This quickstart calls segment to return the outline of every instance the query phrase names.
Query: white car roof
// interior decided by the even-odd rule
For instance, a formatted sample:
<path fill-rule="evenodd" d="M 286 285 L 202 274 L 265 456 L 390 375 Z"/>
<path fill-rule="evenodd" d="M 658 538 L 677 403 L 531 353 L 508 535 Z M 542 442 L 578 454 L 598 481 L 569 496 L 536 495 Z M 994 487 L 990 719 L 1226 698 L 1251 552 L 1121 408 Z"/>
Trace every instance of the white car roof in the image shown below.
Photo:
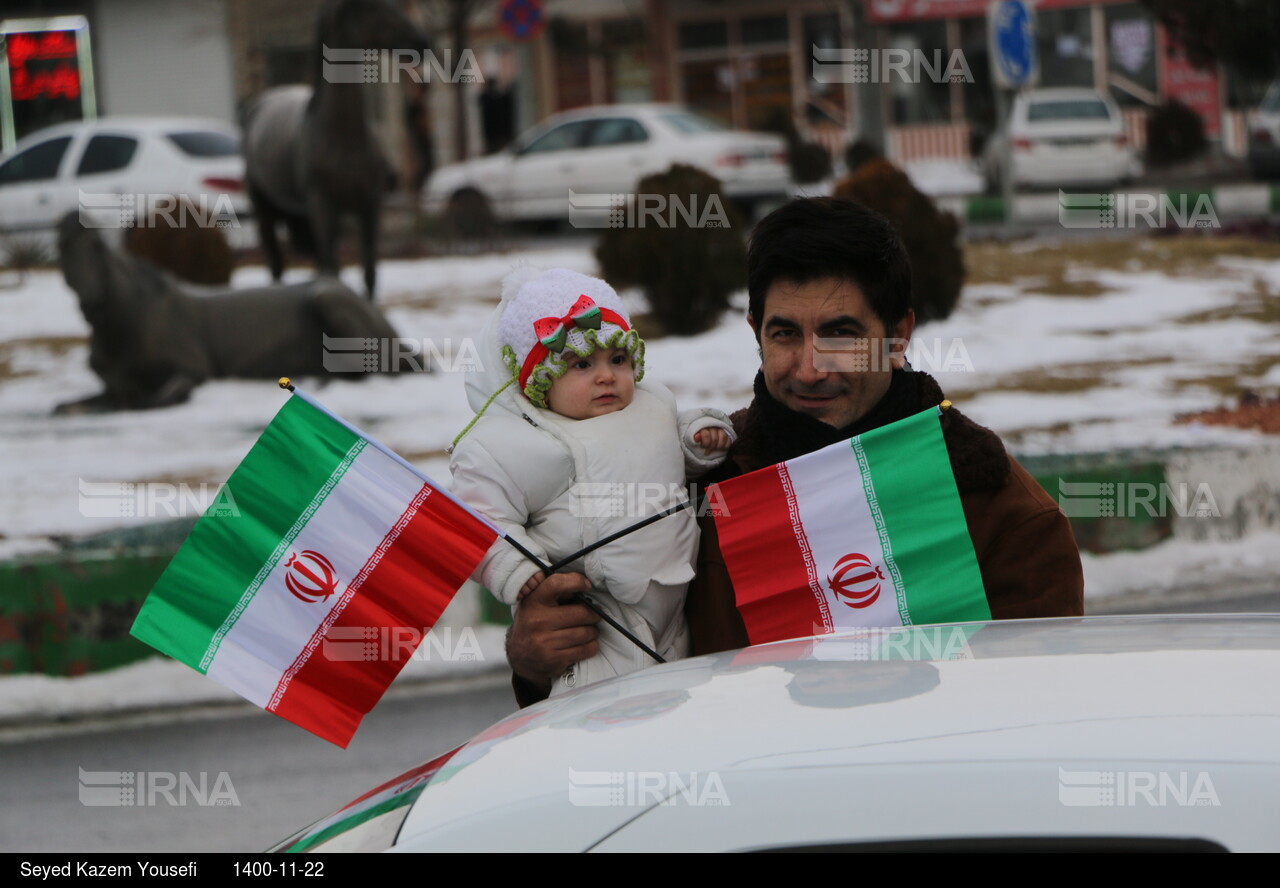
<path fill-rule="evenodd" d="M 171 116 L 121 116 L 102 116 L 91 120 L 71 121 L 57 124 L 29 133 L 15 143 L 14 148 L 8 153 L 12 154 L 35 142 L 62 135 L 75 134 L 82 132 L 125 132 L 162 134 L 176 131 L 209 130 L 234 135 L 238 133 L 238 128 L 229 122 L 214 118 Z"/>
<path fill-rule="evenodd" d="M 781 805 L 790 784 L 769 775 L 816 775 L 811 794 L 830 792 L 822 775 L 943 772 L 1034 775 L 1050 816 L 1061 812 L 1059 775 L 1158 759 L 1172 769 L 1215 761 L 1220 785 L 1257 782 L 1229 769 L 1247 763 L 1268 768 L 1273 791 L 1280 767 L 1280 696 L 1274 693 L 1274 676 L 1280 673 L 1280 615 L 1219 617 L 1112 617 L 954 624 L 791 641 L 670 663 L 580 690 L 515 714 L 474 739 L 428 784 L 404 823 L 399 841 L 482 848 L 476 830 L 519 831 L 535 845 L 581 850 L 610 835 L 648 808 L 606 802 L 570 804 L 572 795 L 589 796 L 607 775 L 715 775 L 728 794 L 747 799 L 766 785 Z M 957 814 L 948 828 L 981 834 L 985 828 Z M 1023 789 L 992 784 L 985 791 L 994 796 Z M 946 818 L 936 828 L 946 835 Z"/>

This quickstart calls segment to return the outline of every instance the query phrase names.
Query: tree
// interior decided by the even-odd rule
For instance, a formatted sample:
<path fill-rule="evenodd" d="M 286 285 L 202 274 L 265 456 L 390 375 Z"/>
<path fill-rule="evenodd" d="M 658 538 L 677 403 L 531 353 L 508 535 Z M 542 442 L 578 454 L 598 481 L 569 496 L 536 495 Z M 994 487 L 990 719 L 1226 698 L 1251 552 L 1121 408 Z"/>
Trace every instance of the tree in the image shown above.
<path fill-rule="evenodd" d="M 1280 70 L 1280 3 L 1269 0 L 1141 0 L 1168 31 L 1172 42 L 1183 48 L 1191 64 L 1204 68 L 1221 61 L 1246 77 L 1263 80 L 1274 78 Z"/>

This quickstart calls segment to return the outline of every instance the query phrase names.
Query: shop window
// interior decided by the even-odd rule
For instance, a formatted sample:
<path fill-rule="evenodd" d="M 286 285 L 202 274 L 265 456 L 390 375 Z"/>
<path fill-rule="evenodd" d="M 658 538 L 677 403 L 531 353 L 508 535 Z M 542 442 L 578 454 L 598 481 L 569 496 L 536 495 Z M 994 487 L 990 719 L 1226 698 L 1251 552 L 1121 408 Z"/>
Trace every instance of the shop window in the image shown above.
<path fill-rule="evenodd" d="M 678 38 L 679 48 L 687 50 L 726 48 L 728 44 L 728 27 L 725 21 L 707 21 L 686 23 L 680 25 L 678 31 Z"/>
<path fill-rule="evenodd" d="M 787 41 L 789 36 L 788 21 L 785 15 L 773 16 L 743 19 L 741 23 L 741 39 L 744 44 L 783 43 Z"/>
<path fill-rule="evenodd" d="M 643 22 L 625 20 L 604 22 L 602 29 L 603 45 L 609 49 L 605 55 L 607 100 L 616 103 L 652 101 L 652 89 L 646 51 L 646 36 Z"/>
<path fill-rule="evenodd" d="M 1070 86 L 1093 87 L 1095 83 L 1093 70 L 1095 49 L 1093 45 L 1089 7 L 1067 9 L 1043 10 L 1037 13 L 1036 27 L 1038 56 L 1040 60 L 1040 87 L 1059 87 Z"/>
<path fill-rule="evenodd" d="M 1143 7 L 1135 3 L 1104 7 L 1106 33 L 1108 42 L 1108 84 L 1113 97 L 1120 106 L 1144 106 L 1154 104 L 1158 101 L 1157 69 L 1156 64 L 1158 46 L 1154 22 Z"/>
<path fill-rule="evenodd" d="M 872 79 L 881 81 L 892 98 L 893 120 L 898 124 L 944 123 L 951 120 L 951 83 L 944 77 L 950 56 L 944 21 L 930 21 L 890 28 L 887 48 L 905 51 L 911 59 L 906 66 L 907 77 L 901 70 L 891 70 L 881 63 L 872 74 Z M 931 70 L 937 72 L 937 79 L 930 75 Z"/>
<path fill-rule="evenodd" d="M 843 127 L 847 120 L 846 92 L 844 83 L 820 83 L 813 78 L 813 67 L 810 62 L 805 67 L 808 72 L 806 109 L 804 114 L 810 125 L 831 124 Z M 833 13 L 805 16 L 802 23 L 804 37 L 802 51 L 808 59 L 814 46 L 823 49 L 836 49 L 850 45 L 841 33 L 838 15 Z"/>

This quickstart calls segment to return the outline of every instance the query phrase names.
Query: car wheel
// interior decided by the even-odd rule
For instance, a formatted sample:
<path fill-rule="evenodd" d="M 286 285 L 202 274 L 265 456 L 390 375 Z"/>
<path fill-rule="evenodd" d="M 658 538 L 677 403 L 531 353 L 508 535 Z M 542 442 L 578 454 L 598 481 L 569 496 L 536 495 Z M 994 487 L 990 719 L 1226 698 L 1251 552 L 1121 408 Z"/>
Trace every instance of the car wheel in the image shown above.
<path fill-rule="evenodd" d="M 452 236 L 466 240 L 481 240 L 490 239 L 497 234 L 497 219 L 489 199 L 477 189 L 467 188 L 458 191 L 451 195 L 445 208 L 444 219 L 447 227 Z"/>

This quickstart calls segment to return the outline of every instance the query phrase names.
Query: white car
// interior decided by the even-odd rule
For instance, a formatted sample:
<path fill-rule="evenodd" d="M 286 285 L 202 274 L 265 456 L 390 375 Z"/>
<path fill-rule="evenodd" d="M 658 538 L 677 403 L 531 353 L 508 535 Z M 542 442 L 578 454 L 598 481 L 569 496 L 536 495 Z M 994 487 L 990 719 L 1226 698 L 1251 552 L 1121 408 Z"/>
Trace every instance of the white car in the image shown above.
<path fill-rule="evenodd" d="M 1128 181 L 1141 172 L 1140 164 L 1127 136 L 1121 111 L 1112 100 L 1091 89 L 1055 88 L 1025 91 L 1015 98 L 1008 122 L 989 139 L 982 154 L 982 166 L 989 185 L 997 189 L 1008 173 L 1003 147 L 1008 141 L 1014 187 L 1028 186 L 1046 188 L 1089 186 L 1111 186 Z"/>
<path fill-rule="evenodd" d="M 1248 160 L 1254 178 L 1280 178 L 1280 80 L 1272 83 L 1260 105 L 1250 116 L 1249 123 Z"/>
<path fill-rule="evenodd" d="M 513 714 L 468 743 L 388 783 L 279 845 L 276 850 L 622 851 L 873 850 L 1280 850 L 1280 697 L 1273 688 L 1280 669 L 1280 615 L 1071 618 L 923 626 L 789 641 L 675 662 L 588 687 Z"/>
<path fill-rule="evenodd" d="M 50 246 L 56 242 L 55 226 L 68 212 L 82 212 L 97 220 L 101 227 L 128 225 L 130 211 L 137 220 L 144 212 L 167 213 L 179 224 L 207 224 L 227 228 L 235 246 L 237 230 L 248 231 L 249 204 L 242 187 L 244 169 L 237 128 L 222 121 L 179 117 L 108 117 L 56 125 L 28 135 L 0 158 L 0 237 L 28 239 Z M 190 197 L 190 207 L 180 211 L 169 198 Z"/>
<path fill-rule="evenodd" d="M 432 215 L 443 213 L 452 201 L 483 200 L 499 220 L 575 219 L 575 209 L 590 219 L 594 211 L 605 220 L 610 196 L 633 192 L 641 177 L 667 170 L 674 162 L 695 166 L 720 179 L 725 195 L 749 208 L 761 200 L 785 200 L 791 183 L 784 140 L 780 136 L 731 130 L 682 106 L 663 104 L 626 104 L 578 109 L 555 115 L 521 136 L 511 147 L 492 155 L 442 167 L 432 174 L 423 193 L 423 210 Z M 690 199 L 676 211 L 699 217 L 706 208 L 689 206 Z M 663 219 L 672 208 L 662 206 Z"/>

